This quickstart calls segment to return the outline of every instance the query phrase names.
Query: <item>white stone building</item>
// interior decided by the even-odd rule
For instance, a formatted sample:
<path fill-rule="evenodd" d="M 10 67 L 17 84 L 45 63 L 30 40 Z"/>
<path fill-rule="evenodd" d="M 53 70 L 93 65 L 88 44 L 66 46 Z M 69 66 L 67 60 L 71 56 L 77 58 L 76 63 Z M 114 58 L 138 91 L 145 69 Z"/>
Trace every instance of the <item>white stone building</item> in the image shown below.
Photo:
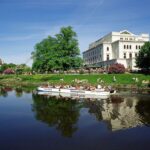
<path fill-rule="evenodd" d="M 90 66 L 108 67 L 109 66 L 112 64 L 119 63 L 124 65 L 125 67 L 126 68 L 134 70 L 136 69 L 135 58 L 137 56 L 140 49 L 145 42 L 149 41 L 149 34 L 144 34 L 136 35 L 126 30 L 118 32 L 112 32 L 98 40 L 94 42 L 89 45 L 89 49 L 83 52 L 83 57 L 85 65 Z"/>

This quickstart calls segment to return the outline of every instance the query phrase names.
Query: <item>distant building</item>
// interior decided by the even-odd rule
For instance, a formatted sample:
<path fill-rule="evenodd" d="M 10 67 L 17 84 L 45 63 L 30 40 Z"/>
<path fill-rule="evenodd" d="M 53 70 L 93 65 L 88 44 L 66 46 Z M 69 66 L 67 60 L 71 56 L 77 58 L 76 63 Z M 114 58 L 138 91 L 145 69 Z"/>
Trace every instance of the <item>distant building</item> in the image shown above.
<path fill-rule="evenodd" d="M 109 66 L 112 64 L 119 63 L 124 65 L 126 67 L 124 68 L 132 69 L 136 69 L 135 59 L 138 54 L 138 53 L 142 46 L 145 42 L 149 41 L 149 34 L 144 34 L 136 35 L 126 30 L 118 32 L 112 32 L 98 40 L 94 42 L 89 45 L 89 49 L 83 52 L 83 57 L 85 65 L 90 66 L 108 67 Z"/>

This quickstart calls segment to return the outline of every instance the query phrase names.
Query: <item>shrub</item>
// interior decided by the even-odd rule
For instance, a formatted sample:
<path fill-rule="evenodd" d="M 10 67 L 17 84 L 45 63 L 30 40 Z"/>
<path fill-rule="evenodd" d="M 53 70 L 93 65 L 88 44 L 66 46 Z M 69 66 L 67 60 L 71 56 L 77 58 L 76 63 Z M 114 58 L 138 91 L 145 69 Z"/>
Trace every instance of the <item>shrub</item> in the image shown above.
<path fill-rule="evenodd" d="M 7 74 L 14 74 L 15 73 L 14 70 L 13 70 L 10 68 L 7 69 L 3 71 L 5 72 L 2 73 Z"/>
<path fill-rule="evenodd" d="M 125 68 L 124 65 L 120 64 L 116 63 L 118 64 L 114 64 L 109 67 L 108 72 L 109 73 L 117 73 L 115 74 L 124 73 L 125 72 Z"/>

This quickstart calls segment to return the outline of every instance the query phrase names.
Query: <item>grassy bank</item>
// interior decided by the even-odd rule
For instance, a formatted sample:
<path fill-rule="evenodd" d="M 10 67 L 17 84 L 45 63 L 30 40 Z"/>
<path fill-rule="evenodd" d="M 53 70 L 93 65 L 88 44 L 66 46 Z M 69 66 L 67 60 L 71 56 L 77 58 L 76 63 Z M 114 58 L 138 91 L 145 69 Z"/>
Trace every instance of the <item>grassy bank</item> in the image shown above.
<path fill-rule="evenodd" d="M 75 79 L 81 80 L 85 79 L 87 80 L 89 84 L 96 85 L 99 83 L 97 81 L 98 79 L 103 80 L 103 84 L 107 85 L 120 86 L 130 86 L 130 85 L 138 87 L 145 86 L 145 87 L 148 85 L 142 83 L 143 80 L 150 80 L 150 75 L 136 74 L 103 74 L 79 75 L 69 75 L 59 74 L 61 75 L 55 74 L 51 74 L 47 75 L 45 74 L 39 75 L 40 74 L 36 75 L 0 75 L 0 84 L 6 84 L 16 85 L 20 84 L 29 85 L 33 85 L 37 86 L 41 84 L 48 83 L 48 82 L 51 84 L 72 84 Z M 138 81 L 137 83 L 132 79 L 134 78 L 138 78 L 139 83 Z M 113 76 L 115 76 L 116 80 L 116 82 L 113 81 Z M 63 82 L 62 80 L 63 78 Z"/>

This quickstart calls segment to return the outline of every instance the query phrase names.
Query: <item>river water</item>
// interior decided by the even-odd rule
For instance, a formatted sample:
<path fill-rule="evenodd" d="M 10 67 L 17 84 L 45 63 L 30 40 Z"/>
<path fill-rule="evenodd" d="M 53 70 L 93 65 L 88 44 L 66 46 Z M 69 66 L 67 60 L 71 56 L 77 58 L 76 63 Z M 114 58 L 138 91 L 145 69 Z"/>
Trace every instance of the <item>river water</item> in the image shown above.
<path fill-rule="evenodd" d="M 127 93 L 121 93 L 118 95 L 114 95 L 107 99 L 72 99 L 68 98 L 43 95 L 39 95 L 34 91 L 19 87 L 14 90 L 8 87 L 1 87 L 0 90 L 0 150 L 85 150 L 137 150 L 150 149 L 150 95 L 143 95 Z"/>

